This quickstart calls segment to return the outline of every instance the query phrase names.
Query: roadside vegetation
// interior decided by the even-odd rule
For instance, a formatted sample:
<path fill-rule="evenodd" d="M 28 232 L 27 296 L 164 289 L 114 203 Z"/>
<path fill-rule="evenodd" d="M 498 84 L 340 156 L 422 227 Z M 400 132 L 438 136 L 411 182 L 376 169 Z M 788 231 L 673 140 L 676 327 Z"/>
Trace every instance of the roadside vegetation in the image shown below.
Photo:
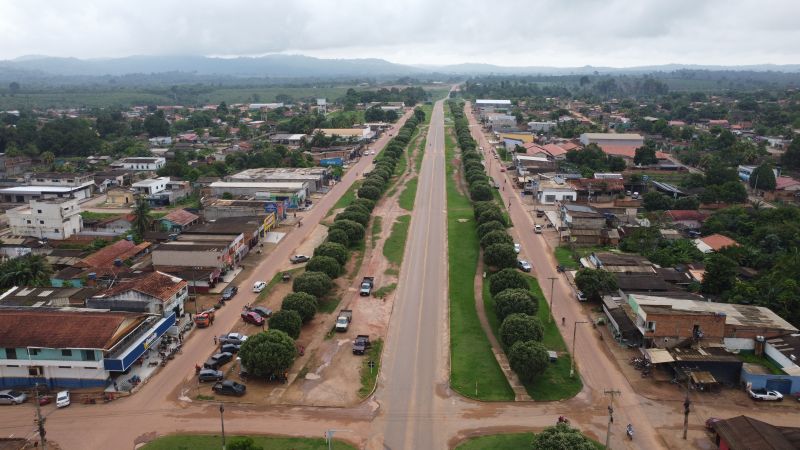
<path fill-rule="evenodd" d="M 481 327 L 475 307 L 474 282 L 479 254 L 477 229 L 471 202 L 457 187 L 456 143 L 450 133 L 445 133 L 448 239 L 451 368 L 450 381 L 451 387 L 462 395 L 480 400 L 501 401 L 510 401 L 514 399 L 514 393 L 493 354 L 490 342 Z"/>
<path fill-rule="evenodd" d="M 324 438 L 304 438 L 261 436 L 254 435 L 248 436 L 230 436 L 226 437 L 228 449 L 233 450 L 325 450 L 329 448 Z M 177 450 L 181 449 L 202 450 L 218 450 L 221 445 L 221 435 L 172 435 L 158 438 L 145 445 L 142 450 Z M 353 446 L 342 441 L 334 440 L 331 448 L 339 450 L 356 450 Z"/>
<path fill-rule="evenodd" d="M 406 184 L 404 189 L 400 195 L 398 202 L 399 206 L 404 209 L 408 211 L 413 210 L 417 189 L 418 183 L 418 177 L 412 177 Z"/>
<path fill-rule="evenodd" d="M 383 345 L 383 339 L 379 338 L 372 342 L 370 347 L 367 351 L 365 356 L 362 360 L 360 379 L 362 383 L 358 393 L 360 398 L 367 398 L 373 391 L 377 381 L 377 377 L 380 371 Z M 369 366 L 372 361 L 372 367 Z"/>
<path fill-rule="evenodd" d="M 515 449 L 547 450 L 558 449 L 581 450 L 601 450 L 606 447 L 597 442 L 592 440 L 585 436 L 577 429 L 565 424 L 561 424 L 554 426 L 548 427 L 538 433 L 527 432 L 523 433 L 495 434 L 476 437 L 468 440 L 457 446 L 455 450 L 482 450 Z"/>
<path fill-rule="evenodd" d="M 392 230 L 390 235 L 385 241 L 383 249 L 383 254 L 392 265 L 399 267 L 402 263 L 406 243 L 411 220 L 411 215 L 403 215 L 398 217 L 392 226 Z"/>

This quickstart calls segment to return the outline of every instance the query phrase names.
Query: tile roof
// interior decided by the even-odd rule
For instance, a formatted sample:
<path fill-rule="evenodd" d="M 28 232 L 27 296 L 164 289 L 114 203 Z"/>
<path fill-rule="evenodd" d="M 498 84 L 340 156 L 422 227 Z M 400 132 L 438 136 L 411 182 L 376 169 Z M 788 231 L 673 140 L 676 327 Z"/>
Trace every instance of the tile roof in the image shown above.
<path fill-rule="evenodd" d="M 118 312 L 68 311 L 60 311 L 40 309 L 1 309 L 0 314 L 0 341 L 6 347 L 19 348 L 30 347 L 57 348 L 109 349 L 117 341 L 145 319 L 146 315 Z"/>
<path fill-rule="evenodd" d="M 699 211 L 693 210 L 667 210 L 665 213 L 671 220 L 676 221 L 697 221 L 702 223 L 708 218 L 708 214 L 703 213 Z"/>
<path fill-rule="evenodd" d="M 176 209 L 165 215 L 161 220 L 167 220 L 178 225 L 185 226 L 195 221 L 200 220 L 198 216 L 187 211 L 183 209 Z"/>
<path fill-rule="evenodd" d="M 131 290 L 159 299 L 163 302 L 169 300 L 178 292 L 187 285 L 187 282 L 179 278 L 158 271 L 147 273 L 139 277 L 120 282 L 110 289 L 95 297 L 112 297 Z"/>
<path fill-rule="evenodd" d="M 623 180 L 617 179 L 593 179 L 581 178 L 568 181 L 578 190 L 587 190 L 591 187 L 593 190 L 600 191 L 625 191 Z"/>
<path fill-rule="evenodd" d="M 791 177 L 785 176 L 779 176 L 776 180 L 776 190 L 782 190 L 787 188 L 796 186 L 800 185 L 800 181 L 797 180 Z"/>
<path fill-rule="evenodd" d="M 76 267 L 93 268 L 113 268 L 115 259 L 125 260 L 135 256 L 151 246 L 150 242 L 143 242 L 137 245 L 131 241 L 125 240 L 120 240 L 93 253 L 75 264 Z"/>
<path fill-rule="evenodd" d="M 567 153 L 567 149 L 561 146 L 554 144 L 547 144 L 542 147 L 552 156 L 555 157 L 563 155 Z"/>
<path fill-rule="evenodd" d="M 779 427 L 743 415 L 718 421 L 713 424 L 713 428 L 732 450 L 746 449 L 759 450 L 757 449 L 786 450 L 797 449 L 800 444 L 800 428 L 794 427 Z"/>
<path fill-rule="evenodd" d="M 739 244 L 734 240 L 726 236 L 719 234 L 713 234 L 699 239 L 714 251 L 718 251 L 725 247 L 734 246 L 739 246 Z"/>

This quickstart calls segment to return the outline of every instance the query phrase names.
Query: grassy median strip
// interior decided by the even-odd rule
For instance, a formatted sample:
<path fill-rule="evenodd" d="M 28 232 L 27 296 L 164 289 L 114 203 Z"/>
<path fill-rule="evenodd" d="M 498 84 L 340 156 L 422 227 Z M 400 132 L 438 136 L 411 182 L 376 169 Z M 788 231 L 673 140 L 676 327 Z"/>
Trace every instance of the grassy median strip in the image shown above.
<path fill-rule="evenodd" d="M 377 340 L 371 343 L 371 347 L 366 353 L 362 362 L 360 378 L 361 382 L 361 387 L 358 392 L 359 398 L 365 398 L 371 394 L 375 386 L 377 377 L 380 371 L 383 342 L 379 337 Z M 373 363 L 373 367 L 368 366 L 371 360 Z"/>
<path fill-rule="evenodd" d="M 345 208 L 351 204 L 355 200 L 357 191 L 362 184 L 362 180 L 356 180 L 347 190 L 337 201 L 331 209 L 329 213 L 335 210 Z"/>
<path fill-rule="evenodd" d="M 405 187 L 398 200 L 398 203 L 400 207 L 408 211 L 413 210 L 418 183 L 418 178 L 414 177 L 407 182 Z"/>
<path fill-rule="evenodd" d="M 455 144 L 451 134 L 445 133 L 447 167 L 446 185 L 448 212 L 448 242 L 451 364 L 450 384 L 453 389 L 465 396 L 481 400 L 502 401 L 513 401 L 515 396 L 496 360 L 487 337 L 481 327 L 475 307 L 474 282 L 479 254 L 479 247 L 473 210 L 471 202 L 458 191 L 454 178 L 455 170 Z"/>
<path fill-rule="evenodd" d="M 281 281 L 284 273 L 289 273 L 292 278 L 304 270 L 303 266 L 298 268 L 291 269 L 287 271 L 277 273 L 273 277 L 268 283 L 266 287 L 260 292 L 256 299 L 255 303 L 257 304 L 263 301 L 269 294 L 276 284 L 277 285 Z"/>
<path fill-rule="evenodd" d="M 427 136 L 423 136 L 415 156 L 415 168 L 418 174 L 420 172 L 421 168 L 427 141 Z"/>
<path fill-rule="evenodd" d="M 271 450 L 324 450 L 329 448 L 324 439 L 320 438 L 303 438 L 260 436 L 256 435 L 248 436 L 228 436 L 226 438 L 229 449 L 238 440 L 245 438 L 251 438 L 255 445 Z M 158 438 L 145 445 L 142 450 L 172 450 L 181 449 L 204 450 L 218 450 L 221 445 L 221 437 L 217 435 L 172 435 Z M 354 449 L 356 448 L 344 442 L 334 440 L 332 448 L 341 450 Z"/>
<path fill-rule="evenodd" d="M 400 266 L 402 262 L 406 241 L 408 236 L 408 232 L 411 219 L 411 215 L 404 215 L 398 217 L 392 226 L 392 230 L 390 235 L 384 243 L 383 252 L 384 255 L 390 263 L 396 266 Z"/>
<path fill-rule="evenodd" d="M 376 246 L 382 230 L 382 216 L 376 216 L 371 220 L 373 220 L 371 230 L 371 245 L 374 250 Z"/>
<path fill-rule="evenodd" d="M 457 446 L 455 450 L 487 450 L 510 449 L 519 449 L 530 448 L 534 434 L 532 433 L 511 433 L 507 434 L 498 434 L 482 436 L 470 439 Z"/>

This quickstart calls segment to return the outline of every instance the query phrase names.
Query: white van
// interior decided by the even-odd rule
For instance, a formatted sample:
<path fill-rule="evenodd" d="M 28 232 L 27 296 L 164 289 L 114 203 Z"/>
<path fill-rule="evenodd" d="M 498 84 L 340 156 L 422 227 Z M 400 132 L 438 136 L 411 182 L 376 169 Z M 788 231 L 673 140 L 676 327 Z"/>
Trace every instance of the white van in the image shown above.
<path fill-rule="evenodd" d="M 266 282 L 262 281 L 256 281 L 253 286 L 253 292 L 256 293 L 260 293 L 266 286 Z"/>

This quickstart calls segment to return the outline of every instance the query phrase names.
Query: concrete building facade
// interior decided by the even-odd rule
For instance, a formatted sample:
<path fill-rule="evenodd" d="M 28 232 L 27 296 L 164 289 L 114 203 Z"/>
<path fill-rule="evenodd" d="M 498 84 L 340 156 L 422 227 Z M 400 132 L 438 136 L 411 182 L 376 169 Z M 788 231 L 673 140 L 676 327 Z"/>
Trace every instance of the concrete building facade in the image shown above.
<path fill-rule="evenodd" d="M 66 239 L 82 231 L 83 227 L 83 220 L 80 214 L 81 209 L 76 199 L 57 199 L 53 200 L 31 200 L 29 205 L 11 209 L 6 213 L 13 234 L 20 236 L 30 236 L 58 240 Z"/>

